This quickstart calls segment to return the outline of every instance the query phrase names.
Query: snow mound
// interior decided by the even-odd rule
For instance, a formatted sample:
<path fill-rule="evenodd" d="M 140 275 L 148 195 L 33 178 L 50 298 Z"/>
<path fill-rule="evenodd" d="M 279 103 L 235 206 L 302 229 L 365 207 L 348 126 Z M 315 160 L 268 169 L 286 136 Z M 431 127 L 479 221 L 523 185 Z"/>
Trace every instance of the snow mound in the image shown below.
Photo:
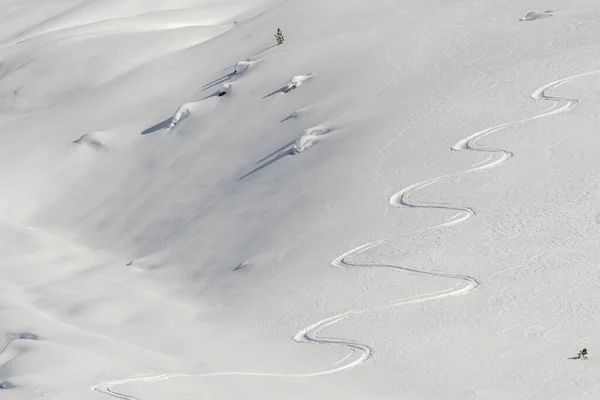
<path fill-rule="evenodd" d="M 532 11 L 528 12 L 525 16 L 519 19 L 521 21 L 531 21 L 539 19 L 553 16 L 554 11 L 550 10 L 547 10 L 542 12 Z"/>
<path fill-rule="evenodd" d="M 320 127 L 316 126 L 308 129 L 303 132 L 295 142 L 292 150 L 292 154 L 298 154 L 314 146 L 318 142 L 322 140 L 324 136 L 332 132 L 334 129 Z"/>
<path fill-rule="evenodd" d="M 186 103 L 179 107 L 179 108 L 172 119 L 168 129 L 172 129 L 178 124 L 189 116 L 194 105 L 194 103 Z"/>
<path fill-rule="evenodd" d="M 251 61 L 248 60 L 244 61 L 239 61 L 236 65 L 234 70 L 233 75 L 238 76 L 240 76 L 244 74 L 253 66 L 259 63 L 261 61 Z"/>
<path fill-rule="evenodd" d="M 297 155 L 314 146 L 318 142 L 324 138 L 324 136 L 329 134 L 335 129 L 316 126 L 305 130 L 300 134 L 298 138 L 280 147 L 255 163 L 256 167 L 238 179 L 241 180 L 250 176 L 284 158 L 284 157 Z"/>
<path fill-rule="evenodd" d="M 273 96 L 279 93 L 283 93 L 286 94 L 293 90 L 298 88 L 306 82 L 314 77 L 314 74 L 310 73 L 305 75 L 298 75 L 291 78 L 288 84 L 274 91 L 263 97 L 263 99 Z"/>
<path fill-rule="evenodd" d="M 288 84 L 284 93 L 288 93 L 288 92 L 297 88 L 309 80 L 314 77 L 314 74 L 310 73 L 306 75 L 301 75 L 295 76 L 292 78 Z"/>
<path fill-rule="evenodd" d="M 232 87 L 232 84 L 230 83 L 224 83 L 219 91 L 216 93 L 218 97 L 220 97 L 224 96 L 230 92 Z"/>
<path fill-rule="evenodd" d="M 78 139 L 73 142 L 74 144 L 83 145 L 92 148 L 100 150 L 107 150 L 105 145 L 98 139 L 96 134 L 84 134 Z"/>
<path fill-rule="evenodd" d="M 171 130 L 191 116 L 195 114 L 199 115 L 203 113 L 207 114 L 209 112 L 213 110 L 216 105 L 215 101 L 210 101 L 210 98 L 217 97 L 222 97 L 229 93 L 231 89 L 231 83 L 225 83 L 218 91 L 211 95 L 210 95 L 199 101 L 185 103 L 180 106 L 170 121 L 167 130 Z"/>

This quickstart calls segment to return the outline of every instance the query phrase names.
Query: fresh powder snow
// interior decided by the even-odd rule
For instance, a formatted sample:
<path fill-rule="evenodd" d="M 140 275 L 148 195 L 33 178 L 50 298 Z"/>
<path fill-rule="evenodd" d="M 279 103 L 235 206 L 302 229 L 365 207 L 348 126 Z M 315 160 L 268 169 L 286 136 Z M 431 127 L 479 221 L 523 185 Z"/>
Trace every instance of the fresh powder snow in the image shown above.
<path fill-rule="evenodd" d="M 600 25 L 600 5 L 594 0 L 403 0 L 45 0 L 0 0 L 0 399 L 104 400 L 221 399 L 425 400 L 600 399 L 600 180 Z"/>

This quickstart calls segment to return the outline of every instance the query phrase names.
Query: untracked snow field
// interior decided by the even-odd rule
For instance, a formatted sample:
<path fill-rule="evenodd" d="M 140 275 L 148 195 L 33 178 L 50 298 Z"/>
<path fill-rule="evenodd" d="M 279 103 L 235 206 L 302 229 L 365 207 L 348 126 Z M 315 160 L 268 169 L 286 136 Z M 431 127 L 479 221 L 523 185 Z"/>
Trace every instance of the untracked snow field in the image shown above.
<path fill-rule="evenodd" d="M 104 400 L 294 399 L 353 400 L 600 400 L 600 5 L 597 0 L 0 0 L 0 399 Z M 575 359 L 584 347 L 589 351 L 588 360 Z M 278 46 L 274 35 L 280 27 L 284 43 Z"/>

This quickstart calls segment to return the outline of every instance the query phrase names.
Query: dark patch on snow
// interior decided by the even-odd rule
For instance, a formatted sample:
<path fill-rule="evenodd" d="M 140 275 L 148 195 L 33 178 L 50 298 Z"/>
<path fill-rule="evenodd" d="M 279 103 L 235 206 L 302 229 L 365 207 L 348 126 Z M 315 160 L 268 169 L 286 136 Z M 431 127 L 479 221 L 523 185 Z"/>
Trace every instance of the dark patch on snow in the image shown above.
<path fill-rule="evenodd" d="M 275 155 L 275 157 L 261 165 L 255 168 L 249 172 L 238 178 L 238 182 L 252 175 L 274 163 L 280 160 L 285 157 L 294 155 L 294 148 L 287 149 L 285 148 L 296 142 L 294 141 L 289 144 L 272 153 L 268 156 L 264 158 L 259 163 Z"/>
<path fill-rule="evenodd" d="M 8 341 L 11 342 L 17 340 L 39 340 L 39 336 L 35 334 L 27 332 L 24 332 L 20 333 L 7 333 L 6 336 Z"/>
<path fill-rule="evenodd" d="M 39 336 L 31 333 L 25 332 L 21 333 L 19 333 L 17 339 L 26 340 L 39 340 Z"/>
<path fill-rule="evenodd" d="M 106 147 L 99 140 L 88 134 L 84 134 L 78 139 L 73 142 L 74 144 L 85 145 L 89 147 L 104 150 L 106 150 Z"/>
<path fill-rule="evenodd" d="M 285 150 L 287 148 L 291 146 L 295 143 L 295 140 L 292 140 L 276 150 L 272 152 L 255 163 L 255 165 L 257 165 L 263 162 L 272 157 L 278 153 Z"/>
<path fill-rule="evenodd" d="M 204 97 L 200 100 L 205 100 L 212 97 L 222 97 L 226 95 L 230 92 L 232 84 L 230 83 L 224 83 L 221 88 L 212 94 Z"/>
<path fill-rule="evenodd" d="M 300 114 L 299 111 L 295 111 L 288 116 L 279 122 L 281 123 L 285 122 L 291 119 L 296 119 L 298 118 Z"/>
<path fill-rule="evenodd" d="M 154 133 L 158 131 L 163 130 L 169 128 L 173 120 L 172 116 L 148 128 L 142 132 L 141 133 L 142 135 L 146 135 Z"/>
<path fill-rule="evenodd" d="M 287 93 L 291 90 L 289 88 L 288 90 L 288 85 L 286 85 L 270 93 L 263 97 L 263 99 L 273 96 L 279 93 Z"/>
<path fill-rule="evenodd" d="M 250 264 L 244 263 L 240 263 L 240 264 L 236 266 L 233 270 L 233 271 L 237 271 L 251 267 L 250 266 Z"/>
<path fill-rule="evenodd" d="M 539 19 L 553 16 L 554 11 L 550 10 L 546 10 L 542 12 L 532 11 L 528 12 L 525 16 L 519 19 L 521 21 L 533 21 Z"/>
<path fill-rule="evenodd" d="M 12 389 L 16 387 L 15 385 L 7 381 L 1 381 L 0 384 L 0 390 L 5 390 Z"/>

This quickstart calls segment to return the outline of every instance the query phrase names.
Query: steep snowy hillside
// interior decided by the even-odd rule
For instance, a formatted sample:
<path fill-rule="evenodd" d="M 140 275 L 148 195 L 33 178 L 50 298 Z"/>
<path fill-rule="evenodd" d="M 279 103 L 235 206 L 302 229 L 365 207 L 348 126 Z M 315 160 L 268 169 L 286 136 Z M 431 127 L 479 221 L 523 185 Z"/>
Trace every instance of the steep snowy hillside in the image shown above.
<path fill-rule="evenodd" d="M 600 237 L 599 133 L 600 7 L 595 0 L 539 1 L 475 0 L 168 0 L 0 0 L 0 335 L 0 395 L 2 399 L 280 399 L 596 399 L 600 394 L 598 241 Z M 589 361 L 571 359 L 584 347 L 589 350 Z M 278 46 L 274 35 L 280 27 L 285 40 Z"/>

